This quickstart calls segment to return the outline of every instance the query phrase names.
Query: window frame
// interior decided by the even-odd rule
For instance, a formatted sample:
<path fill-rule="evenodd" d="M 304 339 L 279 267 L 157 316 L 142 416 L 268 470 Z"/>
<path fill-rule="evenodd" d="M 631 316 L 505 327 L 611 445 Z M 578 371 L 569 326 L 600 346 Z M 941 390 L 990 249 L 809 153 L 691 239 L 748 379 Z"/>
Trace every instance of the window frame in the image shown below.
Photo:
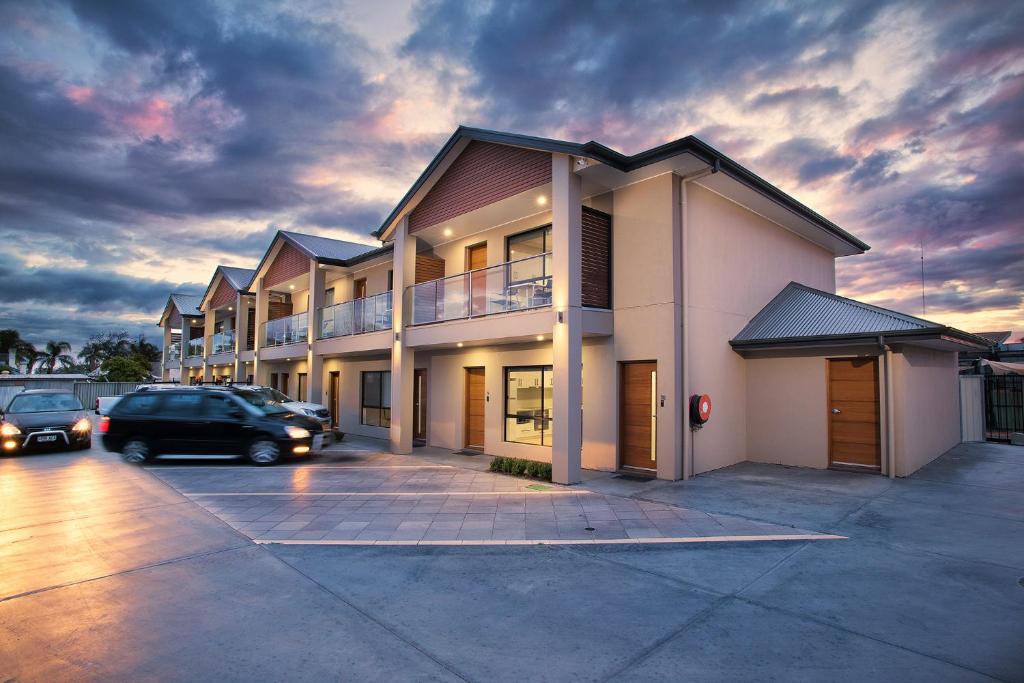
<path fill-rule="evenodd" d="M 504 366 L 503 371 L 503 442 L 546 448 L 551 448 L 552 444 L 545 444 L 544 432 L 552 433 L 553 417 L 541 417 L 543 423 L 546 427 L 541 427 L 541 444 L 536 444 L 510 439 L 508 433 L 508 419 L 520 420 L 520 415 L 509 413 L 509 386 L 510 372 L 540 372 L 541 376 L 540 386 L 541 390 L 541 412 L 543 413 L 545 409 L 544 389 L 545 383 L 545 373 L 553 373 L 553 365 L 527 365 L 523 366 Z"/>
<path fill-rule="evenodd" d="M 360 372 L 360 405 L 359 416 L 361 425 L 385 429 L 390 428 L 391 418 L 391 401 L 389 396 L 388 404 L 384 406 L 384 391 L 385 381 L 390 385 L 391 377 L 391 370 L 365 370 Z M 367 375 L 378 375 L 378 394 L 377 399 L 378 405 L 367 405 L 366 379 Z M 387 409 L 387 425 L 379 424 L 383 420 L 379 418 L 377 424 L 366 422 L 366 409 L 382 411 L 378 415 L 383 415 L 383 411 Z"/>
<path fill-rule="evenodd" d="M 542 236 L 542 253 L 533 256 L 515 259 L 517 262 L 530 258 L 534 258 L 551 252 L 551 241 L 553 233 L 553 224 L 549 223 L 525 230 L 505 237 L 505 256 L 506 270 L 505 279 L 507 287 L 541 281 L 550 279 L 551 275 L 547 271 L 547 265 L 548 259 L 542 259 L 541 275 L 522 279 L 513 279 L 512 274 L 512 268 L 511 245 L 513 240 L 535 233 L 540 232 Z"/>

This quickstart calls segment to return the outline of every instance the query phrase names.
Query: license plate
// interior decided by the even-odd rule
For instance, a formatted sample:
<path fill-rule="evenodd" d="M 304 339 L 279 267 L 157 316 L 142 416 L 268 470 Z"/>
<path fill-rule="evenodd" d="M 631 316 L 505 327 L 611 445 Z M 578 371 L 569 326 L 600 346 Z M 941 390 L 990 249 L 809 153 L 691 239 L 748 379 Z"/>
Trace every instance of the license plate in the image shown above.
<path fill-rule="evenodd" d="M 42 435 L 37 438 L 39 442 L 52 442 L 57 440 L 57 435 Z"/>
<path fill-rule="evenodd" d="M 313 437 L 312 450 L 318 450 L 322 448 L 324 444 L 324 434 L 320 434 Z"/>

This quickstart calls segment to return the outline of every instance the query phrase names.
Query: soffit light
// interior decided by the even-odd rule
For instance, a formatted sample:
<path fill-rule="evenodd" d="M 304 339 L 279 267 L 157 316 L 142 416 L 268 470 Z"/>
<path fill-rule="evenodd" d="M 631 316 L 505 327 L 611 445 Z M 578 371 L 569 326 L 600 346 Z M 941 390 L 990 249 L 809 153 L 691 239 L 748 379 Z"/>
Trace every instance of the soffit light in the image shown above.
<path fill-rule="evenodd" d="M 443 236 L 446 237 L 451 237 L 453 234 L 453 230 L 450 228 L 445 228 L 443 231 Z"/>
<path fill-rule="evenodd" d="M 547 204 L 547 198 L 545 195 L 541 195 L 537 197 L 536 202 L 539 206 L 543 206 Z"/>

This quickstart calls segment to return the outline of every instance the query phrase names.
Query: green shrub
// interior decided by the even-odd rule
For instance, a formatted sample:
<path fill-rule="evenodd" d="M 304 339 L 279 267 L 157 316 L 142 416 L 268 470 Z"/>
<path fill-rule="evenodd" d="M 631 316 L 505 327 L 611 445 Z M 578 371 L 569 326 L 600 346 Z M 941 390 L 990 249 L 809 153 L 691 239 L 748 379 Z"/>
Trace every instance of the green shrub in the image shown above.
<path fill-rule="evenodd" d="M 501 456 L 496 456 L 492 461 L 490 465 L 490 471 L 545 480 L 551 481 L 551 464 L 519 458 L 513 458 Z"/>

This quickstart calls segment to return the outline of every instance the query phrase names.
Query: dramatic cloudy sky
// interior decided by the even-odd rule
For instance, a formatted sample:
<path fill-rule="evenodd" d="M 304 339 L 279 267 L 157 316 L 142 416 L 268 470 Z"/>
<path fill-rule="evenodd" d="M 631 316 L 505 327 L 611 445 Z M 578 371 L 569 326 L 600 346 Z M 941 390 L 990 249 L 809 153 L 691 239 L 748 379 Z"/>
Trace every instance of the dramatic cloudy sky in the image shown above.
<path fill-rule="evenodd" d="M 595 139 L 629 154 L 693 132 L 873 245 L 869 254 L 839 260 L 839 292 L 920 315 L 919 245 L 926 253 L 927 317 L 971 330 L 1024 328 L 1024 2 L 779 2 L 720 0 L 714 2 L 498 1 L 492 3 L 298 0 L 270 4 L 248 0 L 136 0 L 120 3 L 83 0 L 0 0 L 0 327 L 15 327 L 35 342 L 62 337 L 76 344 L 97 330 L 120 328 L 154 334 L 157 315 L 171 289 L 203 289 L 216 263 L 252 267 L 277 227 L 370 242 L 369 235 L 458 123 L 582 141 Z"/>

